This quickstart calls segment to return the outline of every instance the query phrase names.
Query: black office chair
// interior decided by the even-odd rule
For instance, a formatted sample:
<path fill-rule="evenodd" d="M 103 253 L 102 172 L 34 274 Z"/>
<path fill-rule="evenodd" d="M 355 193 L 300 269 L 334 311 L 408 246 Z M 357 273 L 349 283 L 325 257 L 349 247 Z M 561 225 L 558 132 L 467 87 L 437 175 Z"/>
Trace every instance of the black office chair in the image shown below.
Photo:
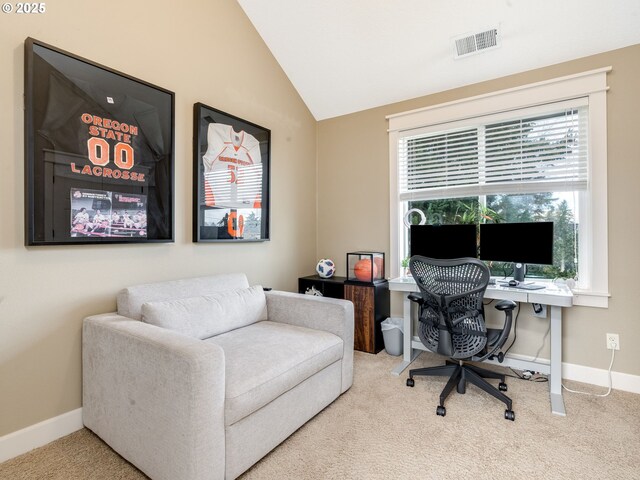
<path fill-rule="evenodd" d="M 420 290 L 420 294 L 410 294 L 409 299 L 419 304 L 419 337 L 427 349 L 450 358 L 446 365 L 410 370 L 407 386 L 413 387 L 415 383 L 413 377 L 422 375 L 433 376 L 448 376 L 449 379 L 440 396 L 440 402 L 436 411 L 437 415 L 446 416 L 444 402 L 456 385 L 458 393 L 464 394 L 468 381 L 506 404 L 505 418 L 514 421 L 516 416 L 512 408 L 512 400 L 503 393 L 507 388 L 504 375 L 469 364 L 468 361 L 479 362 L 491 357 L 503 362 L 504 354 L 498 350 L 505 344 L 511 330 L 514 302 L 506 300 L 496 303 L 495 308 L 505 313 L 504 327 L 500 329 L 487 328 L 484 321 L 483 298 L 491 274 L 483 262 L 474 258 L 442 260 L 413 255 L 409 264 L 410 270 Z M 488 382 L 485 378 L 501 380 L 497 388 Z"/>

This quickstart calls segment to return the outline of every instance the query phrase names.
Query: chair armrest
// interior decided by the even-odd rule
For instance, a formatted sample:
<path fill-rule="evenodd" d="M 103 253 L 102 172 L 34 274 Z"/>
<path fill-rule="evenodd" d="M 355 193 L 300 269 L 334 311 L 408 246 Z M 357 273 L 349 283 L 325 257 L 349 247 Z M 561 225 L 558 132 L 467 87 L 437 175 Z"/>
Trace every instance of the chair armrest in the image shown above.
<path fill-rule="evenodd" d="M 502 300 L 495 305 L 496 309 L 504 312 L 505 316 L 504 325 L 497 339 L 490 345 L 488 345 L 487 352 L 481 357 L 474 357 L 473 361 L 481 361 L 494 355 L 498 355 L 498 360 L 501 364 L 505 356 L 502 352 L 499 354 L 497 353 L 506 342 L 510 334 L 513 320 L 513 311 L 516 306 L 515 302 L 508 300 Z"/>
<path fill-rule="evenodd" d="M 424 303 L 424 300 L 421 295 L 413 293 L 410 293 L 407 297 L 409 300 L 417 303 L 421 305 Z"/>
<path fill-rule="evenodd" d="M 510 300 L 502 300 L 495 305 L 495 308 L 500 311 L 512 310 L 516 308 L 516 303 Z"/>
<path fill-rule="evenodd" d="M 318 330 L 322 330 L 335 334 L 343 340 L 342 377 L 342 392 L 346 391 L 351 385 L 353 380 L 354 319 L 354 310 L 353 303 L 346 300 L 277 291 L 265 292 L 267 303 L 268 320 L 272 321 L 290 324 Z"/>
<path fill-rule="evenodd" d="M 224 479 L 225 463 L 224 401 L 225 397 L 225 363 L 224 352 L 219 346 L 115 314 L 106 314 L 86 318 L 83 323 L 83 422 L 126 459 L 154 479 Z"/>

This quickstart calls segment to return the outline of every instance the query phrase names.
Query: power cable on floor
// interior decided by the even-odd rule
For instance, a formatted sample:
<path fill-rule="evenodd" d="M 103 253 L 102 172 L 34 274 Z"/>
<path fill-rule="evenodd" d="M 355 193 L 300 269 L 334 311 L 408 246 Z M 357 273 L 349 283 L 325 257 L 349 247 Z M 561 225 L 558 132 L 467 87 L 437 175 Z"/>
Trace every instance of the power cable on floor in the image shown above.
<path fill-rule="evenodd" d="M 612 366 L 614 362 L 615 354 L 615 349 L 612 349 L 612 353 L 611 360 L 608 370 L 609 386 L 607 392 L 603 394 L 597 394 L 586 392 L 573 390 L 568 388 L 562 383 L 562 387 L 569 392 L 573 393 L 580 394 L 597 397 L 606 397 L 611 393 L 612 389 Z"/>

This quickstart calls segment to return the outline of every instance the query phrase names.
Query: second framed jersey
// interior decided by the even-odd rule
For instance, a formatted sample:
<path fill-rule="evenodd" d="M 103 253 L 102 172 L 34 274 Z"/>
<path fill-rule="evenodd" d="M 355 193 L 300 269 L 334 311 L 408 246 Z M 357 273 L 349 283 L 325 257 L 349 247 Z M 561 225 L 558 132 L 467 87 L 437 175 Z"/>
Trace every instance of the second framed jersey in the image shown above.
<path fill-rule="evenodd" d="M 197 102 L 194 107 L 194 201 L 193 242 L 220 241 L 269 241 L 269 189 L 270 167 L 270 131 L 252 123 Z"/>

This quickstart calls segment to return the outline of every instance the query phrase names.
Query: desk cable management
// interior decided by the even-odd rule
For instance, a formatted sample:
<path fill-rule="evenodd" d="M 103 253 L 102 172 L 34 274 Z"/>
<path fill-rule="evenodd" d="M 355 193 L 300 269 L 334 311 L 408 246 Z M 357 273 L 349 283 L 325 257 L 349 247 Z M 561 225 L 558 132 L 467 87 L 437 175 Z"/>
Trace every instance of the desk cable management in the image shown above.
<path fill-rule="evenodd" d="M 532 382 L 539 383 L 548 382 L 548 378 L 545 376 L 538 375 L 534 371 L 526 370 L 522 373 L 518 373 L 514 368 L 508 367 L 514 375 L 507 374 L 509 377 Z M 514 322 L 514 336 L 513 340 L 509 346 L 504 353 L 506 357 L 506 355 L 515 343 L 517 339 L 517 331 L 518 319 L 521 309 L 521 303 L 517 301 L 518 308 Z M 540 350 L 539 348 L 538 354 Z"/>
<path fill-rule="evenodd" d="M 603 394 L 597 394 L 586 392 L 574 390 L 570 389 L 563 384 L 561 384 L 562 388 L 568 392 L 573 393 L 591 396 L 600 397 L 605 397 L 609 395 L 612 389 L 612 375 L 611 377 L 612 367 L 615 356 L 615 349 L 612 349 L 612 354 L 610 364 L 608 370 L 609 384 L 607 392 Z M 549 322 L 549 325 L 542 340 L 542 342 L 534 357 L 532 361 L 533 362 L 537 361 L 538 357 L 546 342 L 546 340 L 550 332 L 551 326 Z"/>
<path fill-rule="evenodd" d="M 536 373 L 528 370 L 523 373 L 518 373 L 514 368 L 508 367 L 513 374 L 506 374 L 507 377 L 516 378 L 522 380 L 535 382 L 539 383 L 543 382 L 547 382 L 549 380 L 544 376 L 536 376 Z M 521 303 L 517 301 L 517 308 L 518 308 L 514 322 L 514 336 L 513 340 L 507 349 L 503 352 L 505 356 L 511 348 L 515 342 L 517 338 L 517 321 L 520 313 Z M 493 299 L 488 302 L 483 302 L 483 306 L 487 306 L 493 303 L 495 299 Z"/>
<path fill-rule="evenodd" d="M 531 382 L 540 383 L 548 382 L 548 378 L 535 372 L 530 370 L 526 370 L 520 373 L 513 368 L 508 367 L 512 374 L 505 374 L 509 377 Z M 504 351 L 504 355 L 506 355 L 517 340 L 517 323 L 521 308 L 521 303 L 517 301 L 517 308 L 518 308 L 514 322 L 514 337 L 508 348 Z M 537 357 L 544 345 L 544 340 L 548 334 L 550 329 L 550 325 L 543 339 L 543 345 L 539 348 L 533 361 L 537 360 Z M 494 300 L 482 304 L 486 306 L 490 305 Z"/>
<path fill-rule="evenodd" d="M 608 368 L 608 374 L 609 384 L 607 392 L 603 394 L 598 394 L 570 389 L 562 383 L 562 388 L 568 392 L 573 393 L 597 397 L 606 397 L 611 393 L 612 387 L 612 368 L 615 357 L 615 349 L 612 349 L 612 354 L 610 364 Z M 509 375 L 510 377 L 517 378 L 528 381 L 541 382 L 547 382 L 548 378 L 545 376 L 535 377 L 535 373 L 527 370 L 525 374 L 520 374 L 512 368 L 509 369 L 516 375 Z M 531 361 L 534 362 L 538 359 L 539 355 L 544 347 L 547 338 L 550 332 L 550 323 L 543 337 L 542 342 L 534 357 Z M 506 354 L 516 341 L 517 335 L 517 321 L 520 310 L 520 303 L 518 303 L 518 311 L 514 323 L 514 339 L 513 341 L 504 353 Z"/>

